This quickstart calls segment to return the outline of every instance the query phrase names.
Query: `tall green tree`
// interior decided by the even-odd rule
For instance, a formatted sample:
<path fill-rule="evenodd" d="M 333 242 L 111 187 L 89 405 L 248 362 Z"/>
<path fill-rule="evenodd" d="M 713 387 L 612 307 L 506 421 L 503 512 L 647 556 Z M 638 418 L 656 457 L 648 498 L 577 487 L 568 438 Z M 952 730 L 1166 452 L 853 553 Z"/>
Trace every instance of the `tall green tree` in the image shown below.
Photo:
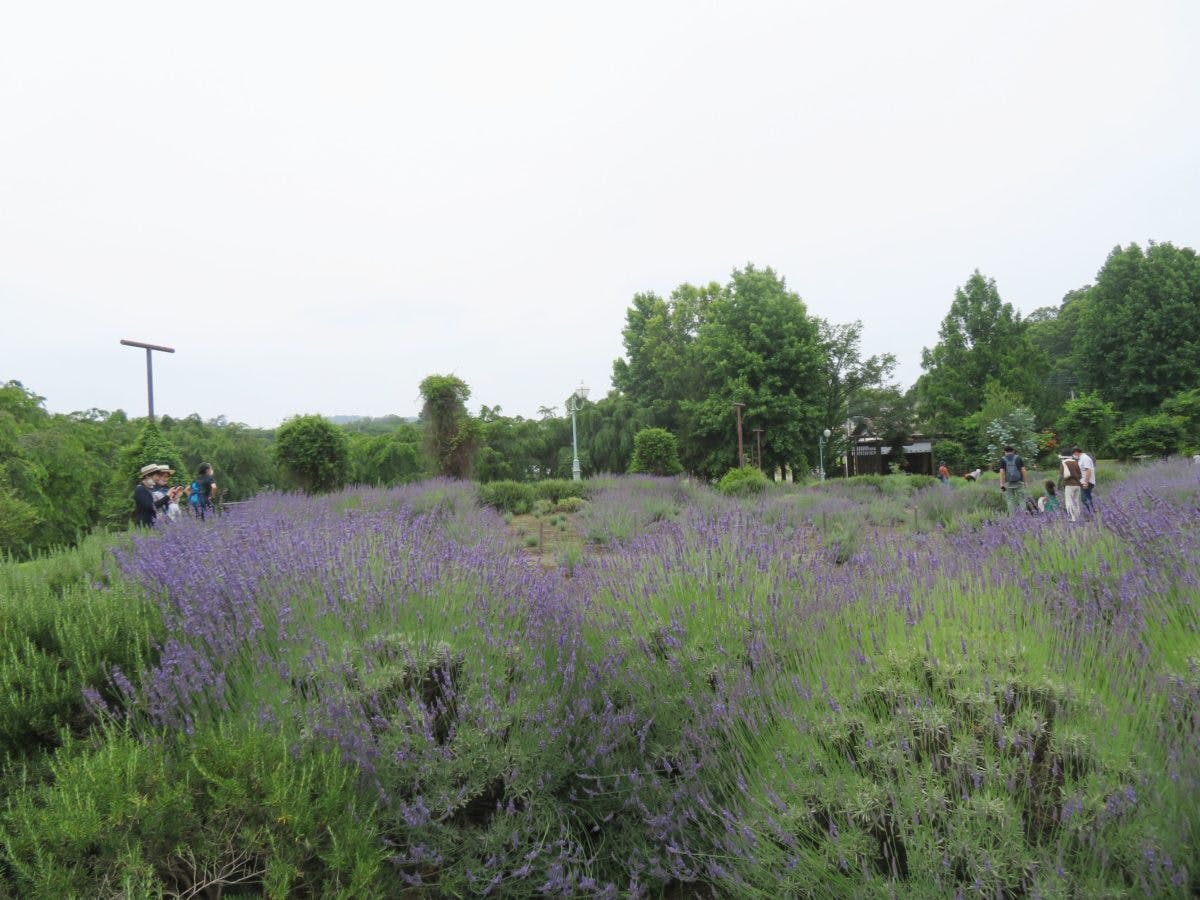
<path fill-rule="evenodd" d="M 654 425 L 676 432 L 685 428 L 684 403 L 700 399 L 706 385 L 697 343 L 701 327 L 714 303 L 726 296 L 728 290 L 715 282 L 702 286 L 684 284 L 675 289 L 666 301 L 652 293 L 636 294 L 626 316 L 626 324 L 622 332 L 626 356 L 614 362 L 613 383 L 615 388 L 634 401 Z"/>
<path fill-rule="evenodd" d="M 1063 403 L 1063 410 L 1056 423 L 1055 428 L 1062 447 L 1068 450 L 1074 444 L 1086 449 L 1094 458 L 1106 449 L 1119 417 L 1117 410 L 1112 404 L 1106 401 L 1096 392 L 1085 392 Z"/>
<path fill-rule="evenodd" d="M 1041 389 L 1041 398 L 1030 398 L 1040 422 L 1052 422 L 1060 413 L 1064 402 L 1080 390 L 1084 382 L 1076 347 L 1076 338 L 1080 334 L 1082 313 L 1088 302 L 1088 290 L 1082 288 L 1067 293 L 1058 307 L 1042 307 L 1031 312 L 1024 320 L 1031 343 L 1042 354 L 1047 366 Z"/>
<path fill-rule="evenodd" d="M 949 311 L 940 326 L 938 344 L 922 352 L 922 373 L 916 385 L 921 416 L 933 430 L 956 436 L 965 418 L 981 408 L 986 384 L 994 380 L 1030 404 L 1038 395 L 1047 364 L 1045 357 L 1031 342 L 1021 318 L 1012 306 L 1001 299 L 995 282 L 976 270 L 963 286 L 957 289 Z"/>
<path fill-rule="evenodd" d="M 1075 345 L 1088 388 L 1095 389 L 1128 415 L 1153 413 L 1164 399 L 1182 391 L 1200 386 L 1200 260 L 1193 249 L 1151 243 L 1144 252 L 1137 244 L 1114 248 L 1089 291 Z"/>
<path fill-rule="evenodd" d="M 335 490 L 345 484 L 348 474 L 349 441 L 346 433 L 327 419 L 319 415 L 303 415 L 290 418 L 281 425 L 277 433 L 274 454 L 277 463 L 296 485 L 307 493 L 313 494 Z"/>
<path fill-rule="evenodd" d="M 733 272 L 732 280 L 706 310 L 696 339 L 702 396 L 682 404 L 688 420 L 681 444 L 681 456 L 686 469 L 714 479 L 738 464 L 734 402 L 744 404 L 742 415 L 746 435 L 754 428 L 763 428 L 762 451 L 764 469 L 789 466 L 796 470 L 807 469 L 807 460 L 815 457 L 822 424 L 820 403 L 825 358 L 818 325 L 801 300 L 772 269 L 750 266 Z"/>
<path fill-rule="evenodd" d="M 833 434 L 825 450 L 826 458 L 833 458 L 847 451 L 845 424 L 851 417 L 864 415 L 857 407 L 857 402 L 867 389 L 882 388 L 896 367 L 896 357 L 890 353 L 863 358 L 861 348 L 862 322 L 857 320 L 848 324 L 835 324 L 819 318 L 818 323 L 824 354 L 822 374 L 822 420 Z"/>
<path fill-rule="evenodd" d="M 469 416 L 465 405 L 471 393 L 467 384 L 455 376 L 434 374 L 423 379 L 418 388 L 424 400 L 420 418 L 424 426 L 427 450 L 434 464 L 437 474 L 453 478 L 465 478 L 469 475 L 480 440 L 480 424 Z"/>
<path fill-rule="evenodd" d="M 764 466 L 787 465 L 803 469 L 815 453 L 821 415 L 825 353 L 817 321 L 809 315 L 803 302 L 773 270 L 751 266 L 733 272 L 727 285 L 679 286 L 667 302 L 651 294 L 636 295 L 623 334 L 627 356 L 614 364 L 614 385 L 636 407 L 626 417 L 676 433 L 685 470 L 715 478 L 737 464 L 735 403 L 742 403 L 746 432 L 762 427 Z M 632 440 L 632 433 L 623 432 L 620 440 Z"/>

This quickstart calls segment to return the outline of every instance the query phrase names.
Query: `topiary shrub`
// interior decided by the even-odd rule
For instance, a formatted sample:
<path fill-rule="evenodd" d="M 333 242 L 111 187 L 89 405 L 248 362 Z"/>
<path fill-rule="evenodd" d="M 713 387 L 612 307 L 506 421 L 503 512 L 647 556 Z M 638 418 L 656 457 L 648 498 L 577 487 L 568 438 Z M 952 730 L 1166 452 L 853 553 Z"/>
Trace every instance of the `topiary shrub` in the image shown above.
<path fill-rule="evenodd" d="M 753 467 L 742 467 L 729 470 L 718 483 L 717 488 L 722 493 L 733 496 L 743 496 L 761 493 L 769 484 L 767 477 L 758 469 Z"/>
<path fill-rule="evenodd" d="M 292 417 L 283 423 L 276 434 L 274 457 L 277 463 L 293 482 L 306 493 L 313 494 L 336 490 L 344 484 L 348 470 L 349 442 L 347 434 L 332 422 L 318 414 Z"/>
<path fill-rule="evenodd" d="M 678 457 L 678 447 L 676 437 L 664 428 L 646 428 L 638 432 L 634 438 L 634 451 L 629 469 L 629 473 L 663 476 L 680 474 L 683 469 Z"/>

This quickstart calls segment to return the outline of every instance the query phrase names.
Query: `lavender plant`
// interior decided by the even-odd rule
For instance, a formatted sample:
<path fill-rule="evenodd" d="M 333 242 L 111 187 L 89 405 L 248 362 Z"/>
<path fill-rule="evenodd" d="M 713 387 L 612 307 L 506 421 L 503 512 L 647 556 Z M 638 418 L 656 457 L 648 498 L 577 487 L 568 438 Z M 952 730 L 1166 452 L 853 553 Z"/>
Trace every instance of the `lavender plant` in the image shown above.
<path fill-rule="evenodd" d="M 503 520 L 459 483 L 443 482 L 314 498 L 267 494 L 221 519 L 144 534 L 118 558 L 126 578 L 158 602 L 164 635 L 142 670 L 112 672 L 117 716 L 149 745 L 184 747 L 218 734 L 278 734 L 292 767 L 320 757 L 356 773 L 355 801 L 375 805 L 369 822 L 388 861 L 375 883 L 446 896 L 637 896 L 688 892 L 721 896 L 1019 896 L 1188 895 L 1196 890 L 1200 762 L 1200 621 L 1200 478 L 1191 466 L 1145 467 L 1111 489 L 1097 515 L 1075 525 L 1057 517 L 985 518 L 996 491 L 936 487 L 901 478 L 781 491 L 739 500 L 671 479 L 601 479 L 580 517 L 607 537 L 608 549 L 573 562 L 571 576 L 533 564 L 504 534 Z M 30 837 L 22 847 L 52 865 L 56 850 Z M 923 510 L 930 526 L 910 528 L 914 510 Z"/>

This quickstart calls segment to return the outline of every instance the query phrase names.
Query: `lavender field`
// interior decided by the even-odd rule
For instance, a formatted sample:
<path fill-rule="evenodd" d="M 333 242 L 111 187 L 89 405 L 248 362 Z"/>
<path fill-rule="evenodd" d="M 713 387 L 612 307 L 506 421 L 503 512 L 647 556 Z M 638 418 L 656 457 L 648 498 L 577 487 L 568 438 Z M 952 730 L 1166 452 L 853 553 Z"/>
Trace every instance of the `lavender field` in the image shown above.
<path fill-rule="evenodd" d="M 1167 463 L 1142 468 L 1102 495 L 1098 516 L 1074 525 L 1057 516 L 1003 518 L 994 488 L 880 478 L 782 490 L 739 501 L 683 481 L 630 477 L 597 479 L 590 501 L 564 519 L 584 543 L 556 569 L 537 564 L 468 483 L 431 482 L 392 491 L 356 490 L 320 498 L 266 494 L 213 522 L 184 522 L 120 545 L 58 598 L 84 625 L 7 614 L 10 661 L 50 644 L 94 648 L 16 693 L 28 698 L 74 676 L 52 727 L 12 699 L 0 714 L 9 753 L 0 890 L 10 895 L 768 897 L 1189 897 L 1200 891 L 1200 467 Z M 9 594 L 33 591 L 9 565 Z M 42 754 L 13 750 L 19 741 L 42 740 Z M 12 643 L 20 619 L 27 644 Z"/>

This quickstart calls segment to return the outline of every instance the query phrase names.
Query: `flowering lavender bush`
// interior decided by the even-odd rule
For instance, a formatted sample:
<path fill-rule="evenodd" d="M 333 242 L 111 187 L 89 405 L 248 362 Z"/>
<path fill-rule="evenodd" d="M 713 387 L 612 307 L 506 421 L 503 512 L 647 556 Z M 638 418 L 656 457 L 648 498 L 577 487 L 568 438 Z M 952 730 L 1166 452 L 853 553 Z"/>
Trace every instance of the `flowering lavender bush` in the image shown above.
<path fill-rule="evenodd" d="M 618 896 L 690 891 L 725 896 L 987 895 L 1010 896 L 1190 895 L 1199 885 L 1200 689 L 1197 599 L 1200 595 L 1200 479 L 1190 466 L 1148 466 L 1111 489 L 1095 516 L 1074 525 L 1057 516 L 983 519 L 995 491 L 949 490 L 900 479 L 768 492 L 743 502 L 673 479 L 597 479 L 581 525 L 606 536 L 604 550 L 573 562 L 571 578 L 532 563 L 507 540 L 498 512 L 479 508 L 471 488 L 448 481 L 314 498 L 266 494 L 216 522 L 191 522 L 142 536 L 118 559 L 127 579 L 159 602 L 164 635 L 142 671 L 112 671 L 117 716 L 151 745 L 208 747 L 214 733 L 277 734 L 289 753 L 278 772 L 330 757 L 356 775 L 355 803 L 374 803 L 375 813 L 345 820 L 374 830 L 388 863 L 371 877 L 378 893 Z M 53 863 L 59 844 L 33 833 L 19 847 Z M 155 885 L 182 893 L 177 867 L 150 864 Z M 344 871 L 328 861 L 311 879 Z M 916 509 L 927 509 L 929 528 L 912 522 Z M 322 783 L 344 785 L 333 768 Z M 973 528 L 948 527 L 971 515 Z"/>

